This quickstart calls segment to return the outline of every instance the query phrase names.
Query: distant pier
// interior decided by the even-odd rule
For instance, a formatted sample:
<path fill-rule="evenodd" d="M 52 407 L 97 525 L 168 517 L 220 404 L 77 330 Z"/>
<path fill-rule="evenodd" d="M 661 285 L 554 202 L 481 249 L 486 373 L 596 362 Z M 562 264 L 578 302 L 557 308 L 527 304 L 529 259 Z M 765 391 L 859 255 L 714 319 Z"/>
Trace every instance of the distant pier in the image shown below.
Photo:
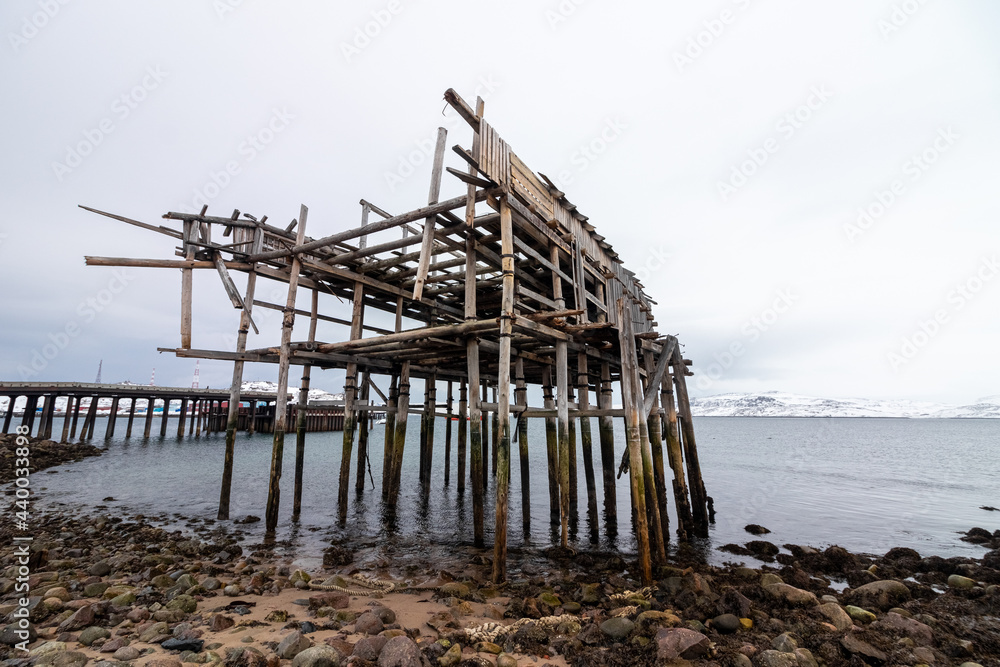
<path fill-rule="evenodd" d="M 177 421 L 173 431 L 179 436 L 225 431 L 229 412 L 230 390 L 222 390 L 91 383 L 0 382 L 0 396 L 10 400 L 3 418 L 3 433 L 7 434 L 18 425 L 28 427 L 30 435 L 51 440 L 58 417 L 62 419 L 61 442 L 93 439 L 97 416 L 108 416 L 104 438 L 114 436 L 120 418 L 125 424 L 125 437 L 133 437 L 133 427 L 148 439 L 154 431 L 154 422 L 158 419 L 159 436 L 166 436 L 170 430 L 168 420 L 174 417 Z M 277 393 L 247 391 L 241 394 L 237 430 L 270 433 L 274 431 Z M 338 403 L 305 406 L 305 430 L 310 431 L 342 431 L 344 426 L 344 405 Z M 296 426 L 299 408 L 292 398 L 286 412 L 286 429 Z M 21 415 L 16 415 L 15 404 L 23 396 L 27 400 Z M 65 408 L 57 410 L 58 399 L 66 399 Z M 20 422 L 15 424 L 15 416 L 20 416 Z"/>

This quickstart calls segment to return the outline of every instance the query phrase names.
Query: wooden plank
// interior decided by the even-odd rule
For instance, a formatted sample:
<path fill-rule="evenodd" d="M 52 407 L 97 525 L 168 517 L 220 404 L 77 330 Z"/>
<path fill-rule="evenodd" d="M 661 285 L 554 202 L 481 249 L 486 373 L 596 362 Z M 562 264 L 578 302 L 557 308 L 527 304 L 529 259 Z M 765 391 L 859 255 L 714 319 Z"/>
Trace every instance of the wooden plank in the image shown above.
<path fill-rule="evenodd" d="M 646 392 L 643 402 L 641 418 L 648 419 L 656 398 L 657 389 L 660 385 L 667 367 L 672 357 L 677 344 L 677 340 L 674 336 L 669 336 L 665 344 L 663 352 L 660 355 L 648 385 L 652 389 Z"/>
<path fill-rule="evenodd" d="M 436 214 L 425 218 L 419 264 L 412 298 L 417 301 L 421 299 L 425 280 L 427 276 L 430 261 L 432 246 L 434 239 L 434 225 Z M 439 200 L 444 155 L 447 133 L 446 128 L 439 128 L 433 163 L 428 203 L 430 205 L 436 204 Z"/>

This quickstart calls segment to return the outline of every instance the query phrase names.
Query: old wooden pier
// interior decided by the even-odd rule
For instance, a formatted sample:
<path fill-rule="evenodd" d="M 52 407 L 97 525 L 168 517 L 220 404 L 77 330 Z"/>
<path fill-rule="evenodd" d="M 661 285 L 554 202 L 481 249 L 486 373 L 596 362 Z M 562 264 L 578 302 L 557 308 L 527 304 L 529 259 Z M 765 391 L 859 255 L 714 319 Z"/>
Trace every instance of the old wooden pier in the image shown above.
<path fill-rule="evenodd" d="M 24 383 L 0 382 L 0 396 L 9 399 L 3 418 L 2 433 L 9 433 L 15 416 L 14 406 L 19 398 L 26 398 L 19 425 L 27 428 L 29 433 L 44 439 L 51 439 L 56 418 L 62 417 L 61 443 L 76 439 L 79 421 L 79 440 L 93 439 L 97 417 L 108 416 L 104 437 L 109 438 L 115 435 L 119 417 L 126 421 L 125 437 L 133 437 L 133 426 L 137 416 L 142 422 L 141 438 L 149 438 L 153 432 L 155 419 L 159 420 L 158 432 L 161 437 L 173 432 L 168 427 L 168 419 L 176 419 L 176 436 L 195 435 L 226 430 L 229 411 L 227 403 L 230 397 L 229 390 L 220 390 L 117 384 L 28 382 Z M 238 431 L 273 433 L 277 399 L 276 394 L 265 392 L 243 392 L 240 398 L 239 417 L 236 426 Z M 342 406 L 321 406 L 308 405 L 305 410 L 307 431 L 338 431 L 343 429 L 344 415 Z M 297 419 L 298 406 L 294 407 L 286 421 Z M 60 397 L 64 399 L 64 407 L 57 409 Z M 178 406 L 177 413 L 171 412 L 171 406 Z M 161 408 L 160 414 L 154 413 L 157 406 Z"/>
<path fill-rule="evenodd" d="M 493 579 L 505 581 L 513 416 L 516 420 L 522 514 L 529 513 L 529 446 L 546 448 L 551 516 L 566 547 L 577 495 L 577 432 L 582 453 L 588 511 L 596 515 L 597 470 L 604 488 L 605 516 L 614 517 L 616 470 L 613 419 L 624 419 L 627 443 L 620 467 L 628 472 L 642 579 L 652 581 L 653 564 L 664 562 L 669 533 L 668 496 L 675 502 L 680 539 L 707 532 L 710 506 L 700 472 L 685 377 L 690 374 L 675 337 L 657 333 L 650 298 L 607 241 L 549 178 L 531 171 L 484 117 L 481 98 L 473 108 L 450 89 L 444 99 L 471 127 L 471 144 L 447 149 L 447 131 L 439 128 L 426 206 L 394 215 L 362 199 L 360 224 L 322 237 L 307 237 L 307 207 L 285 227 L 237 211 L 225 216 L 169 212 L 162 217 L 180 226 L 157 225 L 87 209 L 177 240 L 177 259 L 86 257 L 87 265 L 181 269 L 180 346 L 167 349 L 181 357 L 234 361 L 219 517 L 228 519 L 238 401 L 245 362 L 276 363 L 279 395 L 285 395 L 291 365 L 302 366 L 302 404 L 313 367 L 346 370 L 343 446 L 338 483 L 339 520 L 346 522 L 353 457 L 357 456 L 355 487 L 361 485 L 368 444 L 368 396 L 387 385 L 382 497 L 391 511 L 399 494 L 408 416 L 415 412 L 421 419 L 419 485 L 432 484 L 436 417 L 441 407 L 449 417 L 457 413 L 457 429 L 446 420 L 444 480 L 450 480 L 451 442 L 455 438 L 458 492 L 471 485 L 474 542 L 485 544 L 485 484 L 495 483 Z M 199 268 L 216 272 L 240 318 L 235 351 L 199 349 L 192 344 L 192 273 Z M 288 405 L 277 402 L 265 529 L 277 528 Z M 280 345 L 247 350 L 247 337 L 259 308 L 281 311 Z M 306 438 L 301 419 L 297 422 L 293 516 L 300 506 Z M 258 300 L 255 286 L 261 277 L 288 285 L 284 304 Z M 345 340 L 321 341 L 316 337 L 318 320 L 350 328 Z M 351 300 L 350 315 L 341 319 L 320 308 L 320 296 Z M 545 419 L 546 442 L 528 442 L 527 421 Z M 381 329 L 366 322 L 366 312 L 390 312 L 394 325 Z M 441 201 L 442 181 L 447 174 L 462 195 Z M 411 407 L 411 383 L 422 381 L 423 405 Z M 531 386 L 541 386 L 542 406 L 528 405 Z M 306 334 L 292 339 L 297 317 L 307 322 Z M 232 280 L 231 271 L 248 275 L 243 291 Z M 622 408 L 613 407 L 613 383 L 619 383 Z M 297 307 L 301 290 L 309 291 L 309 309 Z M 593 445 L 592 417 L 597 419 L 597 455 Z M 459 168 L 444 166 L 448 153 Z"/>

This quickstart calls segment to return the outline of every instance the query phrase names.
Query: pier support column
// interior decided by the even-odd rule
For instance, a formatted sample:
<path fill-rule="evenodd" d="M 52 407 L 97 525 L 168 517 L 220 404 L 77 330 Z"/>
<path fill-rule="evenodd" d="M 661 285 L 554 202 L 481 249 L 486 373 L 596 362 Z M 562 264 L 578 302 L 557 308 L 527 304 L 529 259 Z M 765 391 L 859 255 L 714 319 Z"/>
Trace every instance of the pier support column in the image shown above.
<path fill-rule="evenodd" d="M 130 400 L 130 407 L 126 429 L 126 438 L 131 438 L 135 414 L 136 406 L 136 398 L 133 396 Z"/>
<path fill-rule="evenodd" d="M 357 494 L 363 494 L 365 485 L 365 478 L 366 464 L 370 466 L 369 459 L 369 438 L 371 415 L 370 409 L 360 412 L 358 423 L 358 450 L 355 489 Z M 361 407 L 370 408 L 370 374 L 367 370 L 362 377 L 360 391 Z"/>
<path fill-rule="evenodd" d="M 28 435 L 32 435 L 35 420 L 35 416 L 37 408 L 38 398 L 37 394 L 28 396 L 22 420 L 22 427 L 26 427 Z"/>
<path fill-rule="evenodd" d="M 691 509 L 688 497 L 688 492 L 685 478 L 683 458 L 680 442 L 677 415 L 671 377 L 665 376 L 661 382 L 661 401 L 665 409 L 666 421 L 664 430 L 667 450 L 668 463 L 671 468 L 673 477 L 672 484 L 679 524 L 677 530 L 678 538 L 683 541 L 687 541 L 689 532 L 694 533 Z"/>
<path fill-rule="evenodd" d="M 662 525 L 661 529 L 664 542 L 669 541 L 669 519 L 662 440 L 661 435 L 662 431 L 659 406 L 659 387 L 652 384 L 655 367 L 652 351 L 643 351 L 644 368 L 647 374 L 647 382 L 644 392 L 646 396 L 652 396 L 651 408 L 647 420 L 647 429 L 651 452 L 656 501 L 659 509 L 659 517 Z"/>
<path fill-rule="evenodd" d="M 391 488 L 393 454 L 394 448 L 396 413 L 398 394 L 398 384 L 399 378 L 397 374 L 393 373 L 390 379 L 390 388 L 387 396 L 383 446 L 382 491 L 383 500 L 388 499 Z"/>
<path fill-rule="evenodd" d="M 707 536 L 709 520 L 707 505 L 707 496 L 701 474 L 685 378 L 686 367 L 679 349 L 674 352 L 672 371 L 677 395 L 679 424 L 683 434 L 682 443 L 687 464 L 689 485 L 692 502 L 692 512 L 696 533 L 700 536 Z"/>
<path fill-rule="evenodd" d="M 267 534 L 272 534 L 276 531 L 280 501 L 280 478 L 282 473 L 283 451 L 288 399 L 287 394 L 291 337 L 295 316 L 295 301 L 300 271 L 300 258 L 298 254 L 293 256 L 290 268 L 287 299 L 283 315 L 281 340 L 278 369 L 278 385 L 276 399 L 272 453 L 268 492 L 265 514 L 265 529 Z M 307 206 L 301 205 L 296 240 L 296 245 L 301 245 L 305 237 Z"/>
<path fill-rule="evenodd" d="M 115 395 L 112 399 L 112 403 L 109 414 L 106 430 L 105 439 L 113 437 L 115 430 L 117 418 L 117 414 L 120 402 L 120 397 Z"/>
<path fill-rule="evenodd" d="M 99 396 L 92 396 L 84 423 L 81 429 L 81 440 L 85 439 L 89 440 L 93 438 L 93 434 L 95 427 L 99 400 Z"/>
<path fill-rule="evenodd" d="M 453 381 L 449 380 L 447 384 L 446 409 L 445 422 L 445 450 L 444 473 L 444 486 L 448 486 L 450 482 L 452 440 L 453 400 Z"/>
<path fill-rule="evenodd" d="M 307 430 L 308 406 L 308 397 L 311 379 L 311 365 L 303 365 L 303 371 L 298 399 L 298 403 L 296 419 L 296 451 L 293 496 L 293 519 L 297 519 L 300 515 L 304 476 L 305 434 Z M 311 295 L 310 322 L 308 332 L 308 342 L 315 342 L 318 317 L 318 289 L 313 289 Z"/>
<path fill-rule="evenodd" d="M 523 534 L 526 536 L 530 534 L 530 468 L 528 442 L 528 417 L 521 411 L 516 420 L 516 437 L 519 449 L 520 480 L 521 490 L 522 522 Z M 515 404 L 523 409 L 527 409 L 527 386 L 525 380 L 523 358 L 518 356 L 515 362 Z"/>
<path fill-rule="evenodd" d="M 558 457 L 558 441 L 557 420 L 553 417 L 545 417 L 546 445 L 550 515 L 550 523 L 555 525 L 560 523 L 559 496 Z M 552 389 L 551 368 L 547 366 L 542 369 L 542 377 L 543 405 L 546 410 L 555 410 L 555 402 Z"/>
<path fill-rule="evenodd" d="M 56 399 L 56 395 L 52 394 L 44 396 L 43 408 L 39 431 L 39 437 L 43 439 L 51 439 L 53 421 Z"/>
<path fill-rule="evenodd" d="M 3 423 L 3 433 L 7 435 L 10 431 L 10 427 L 14 413 L 14 409 L 15 403 L 18 397 L 16 396 L 8 396 L 8 404 Z"/>
<path fill-rule="evenodd" d="M 389 506 L 394 510 L 397 504 L 401 480 L 401 466 L 405 447 L 407 422 L 410 400 L 410 363 L 407 361 L 402 364 L 400 371 L 397 404 L 397 411 L 393 441 L 391 476 L 390 480 L 391 484 L 388 499 Z"/>
<path fill-rule="evenodd" d="M 67 443 L 70 437 L 70 427 L 74 419 L 74 406 L 78 406 L 78 398 L 70 394 L 67 398 L 66 410 L 64 418 L 63 427 L 60 443 Z"/>
<path fill-rule="evenodd" d="M 189 400 L 189 399 L 185 397 L 180 400 L 180 410 L 178 419 L 177 434 L 177 438 L 183 438 L 185 430 Z"/>
<path fill-rule="evenodd" d="M 155 405 L 155 398 L 152 396 L 148 396 L 145 417 L 143 438 L 148 439 L 150 438 Z"/>
<path fill-rule="evenodd" d="M 354 405 L 357 398 L 357 377 L 358 373 L 357 364 L 348 362 L 346 370 L 345 387 L 345 405 L 344 410 L 345 418 L 340 472 L 338 492 L 338 515 L 341 526 L 345 524 L 347 515 L 348 493 L 350 479 L 350 466 L 358 415 Z M 364 284 L 357 281 L 354 286 L 354 294 L 352 302 L 352 311 L 350 339 L 356 340 L 361 338 L 364 318 Z"/>
<path fill-rule="evenodd" d="M 168 422 L 170 406 L 173 400 L 165 397 L 163 400 L 163 409 L 161 417 L 160 436 L 165 437 L 167 433 Z"/>
<path fill-rule="evenodd" d="M 492 577 L 494 584 L 506 581 L 507 534 L 510 470 L 510 439 L 511 336 L 514 313 L 514 243 L 511 212 L 505 195 L 500 201 L 500 219 L 502 258 L 502 290 L 500 324 L 500 349 L 498 367 L 497 406 L 495 426 L 496 446 L 496 502 L 494 555 Z"/>
<path fill-rule="evenodd" d="M 617 507 L 615 469 L 614 432 L 614 425 L 613 418 L 609 416 L 598 417 L 604 498 L 605 531 L 608 538 L 613 538 L 617 536 Z M 601 379 L 600 390 L 597 397 L 598 407 L 603 410 L 611 410 L 613 403 L 613 391 L 611 382 L 610 367 L 606 361 L 601 363 Z"/>
<path fill-rule="evenodd" d="M 468 396 L 467 381 L 463 378 L 460 382 L 459 393 L 458 423 L 457 432 L 457 490 L 459 494 L 463 494 L 465 490 L 465 486 L 467 459 L 468 415 Z"/>
<path fill-rule="evenodd" d="M 598 541 L 596 487 L 592 445 L 591 421 L 589 417 L 580 417 L 580 433 L 587 491 L 587 513 L 590 531 L 590 539 L 592 543 Z M 589 395 L 590 387 L 588 361 L 586 351 L 580 351 L 577 358 L 577 379 L 578 405 L 580 410 L 585 410 L 589 408 Z"/>

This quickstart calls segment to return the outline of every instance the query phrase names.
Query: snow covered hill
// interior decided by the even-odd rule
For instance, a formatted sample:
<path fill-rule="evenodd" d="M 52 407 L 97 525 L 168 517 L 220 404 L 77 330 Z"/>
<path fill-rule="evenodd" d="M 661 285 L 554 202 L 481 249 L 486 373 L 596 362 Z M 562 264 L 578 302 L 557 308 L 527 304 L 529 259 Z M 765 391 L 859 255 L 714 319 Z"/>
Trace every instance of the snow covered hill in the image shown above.
<path fill-rule="evenodd" d="M 1000 396 L 985 397 L 970 405 L 953 405 L 902 400 L 888 400 L 853 398 L 835 399 L 811 397 L 779 392 L 745 394 L 737 393 L 723 394 L 691 399 L 692 414 L 696 416 L 749 416 L 772 417 L 881 417 L 914 418 L 1000 418 Z"/>

